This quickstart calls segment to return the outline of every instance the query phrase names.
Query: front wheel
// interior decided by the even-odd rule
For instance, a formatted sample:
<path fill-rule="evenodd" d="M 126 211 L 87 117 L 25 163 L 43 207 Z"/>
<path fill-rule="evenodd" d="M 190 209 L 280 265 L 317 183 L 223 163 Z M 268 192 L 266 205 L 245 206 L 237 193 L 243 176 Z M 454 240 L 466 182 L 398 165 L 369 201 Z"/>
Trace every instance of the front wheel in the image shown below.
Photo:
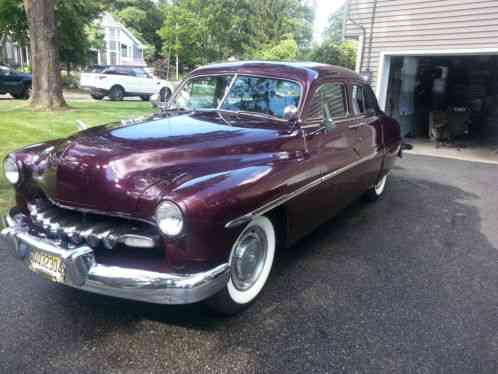
<path fill-rule="evenodd" d="M 364 196 L 367 201 L 372 202 L 376 201 L 381 198 L 385 191 L 386 186 L 388 178 L 387 174 L 380 179 L 379 180 L 375 186 L 374 186 L 369 190 L 368 190 Z"/>
<path fill-rule="evenodd" d="M 233 315 L 245 309 L 256 299 L 263 289 L 267 282 L 272 268 L 275 255 L 276 243 L 275 229 L 270 219 L 262 216 L 254 219 L 243 231 L 236 241 L 232 249 L 230 257 L 230 264 L 231 274 L 227 286 L 220 292 L 211 298 L 207 300 L 207 304 L 210 309 L 217 313 L 225 315 Z"/>

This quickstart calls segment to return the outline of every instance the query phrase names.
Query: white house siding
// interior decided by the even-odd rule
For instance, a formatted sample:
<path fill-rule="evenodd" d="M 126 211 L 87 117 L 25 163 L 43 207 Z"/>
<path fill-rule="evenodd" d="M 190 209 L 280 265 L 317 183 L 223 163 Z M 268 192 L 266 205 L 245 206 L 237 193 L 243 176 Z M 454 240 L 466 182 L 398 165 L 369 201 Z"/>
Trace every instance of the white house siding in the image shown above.
<path fill-rule="evenodd" d="M 364 41 L 364 57 L 359 71 L 371 71 L 372 85 L 377 87 L 381 54 L 392 52 L 434 51 L 436 54 L 446 50 L 458 51 L 492 49 L 498 50 L 498 1 L 493 0 L 350 0 L 349 7 L 349 18 L 364 27 L 366 31 L 366 37 Z M 346 38 L 360 38 L 363 33 L 352 21 L 348 21 L 346 29 Z M 373 36 L 370 49 L 370 34 L 373 29 Z"/>
<path fill-rule="evenodd" d="M 143 57 L 143 52 L 144 46 L 127 28 L 117 21 L 109 14 L 105 13 L 100 21 L 100 26 L 103 30 L 105 34 L 104 41 L 105 39 L 106 49 L 98 51 L 98 63 L 102 64 L 145 66 L 146 64 Z"/>

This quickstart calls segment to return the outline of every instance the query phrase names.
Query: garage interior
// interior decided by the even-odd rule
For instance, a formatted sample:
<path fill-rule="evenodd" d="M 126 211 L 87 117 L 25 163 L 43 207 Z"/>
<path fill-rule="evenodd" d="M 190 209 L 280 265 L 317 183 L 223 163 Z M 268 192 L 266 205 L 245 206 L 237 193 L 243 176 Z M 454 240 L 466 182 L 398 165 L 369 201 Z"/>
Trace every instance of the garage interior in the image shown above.
<path fill-rule="evenodd" d="M 481 56 L 452 56 L 392 57 L 386 99 L 386 112 L 400 122 L 404 136 L 419 144 L 425 144 L 437 149 L 453 149 L 457 151 L 468 149 L 479 149 L 497 154 L 498 145 L 498 56 L 483 55 Z"/>

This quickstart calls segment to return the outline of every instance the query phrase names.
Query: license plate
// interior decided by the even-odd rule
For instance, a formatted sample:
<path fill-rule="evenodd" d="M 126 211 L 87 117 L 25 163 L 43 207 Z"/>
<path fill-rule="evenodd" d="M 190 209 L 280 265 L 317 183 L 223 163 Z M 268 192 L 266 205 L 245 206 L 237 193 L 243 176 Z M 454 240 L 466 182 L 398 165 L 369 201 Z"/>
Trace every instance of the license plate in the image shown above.
<path fill-rule="evenodd" d="M 30 255 L 29 262 L 29 268 L 34 272 L 38 273 L 47 277 L 51 280 L 57 282 L 63 282 L 64 276 L 64 268 L 63 263 L 60 257 L 36 250 L 32 250 Z"/>

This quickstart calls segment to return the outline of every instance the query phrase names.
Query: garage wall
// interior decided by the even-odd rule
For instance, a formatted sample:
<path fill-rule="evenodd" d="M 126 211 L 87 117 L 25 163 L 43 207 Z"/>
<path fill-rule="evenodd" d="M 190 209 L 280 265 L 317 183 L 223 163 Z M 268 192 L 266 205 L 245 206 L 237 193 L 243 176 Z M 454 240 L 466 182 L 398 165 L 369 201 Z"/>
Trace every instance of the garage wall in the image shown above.
<path fill-rule="evenodd" d="M 451 50 L 463 50 L 489 48 L 498 48 L 498 1 L 493 0 L 362 0 L 349 0 L 349 17 L 366 29 L 366 37 L 364 41 L 364 55 L 360 71 L 371 71 L 372 85 L 376 87 L 381 53 L 385 52 L 422 50 L 439 52 L 446 49 Z M 346 38 L 360 39 L 363 34 L 360 27 L 348 21 L 346 29 Z"/>

